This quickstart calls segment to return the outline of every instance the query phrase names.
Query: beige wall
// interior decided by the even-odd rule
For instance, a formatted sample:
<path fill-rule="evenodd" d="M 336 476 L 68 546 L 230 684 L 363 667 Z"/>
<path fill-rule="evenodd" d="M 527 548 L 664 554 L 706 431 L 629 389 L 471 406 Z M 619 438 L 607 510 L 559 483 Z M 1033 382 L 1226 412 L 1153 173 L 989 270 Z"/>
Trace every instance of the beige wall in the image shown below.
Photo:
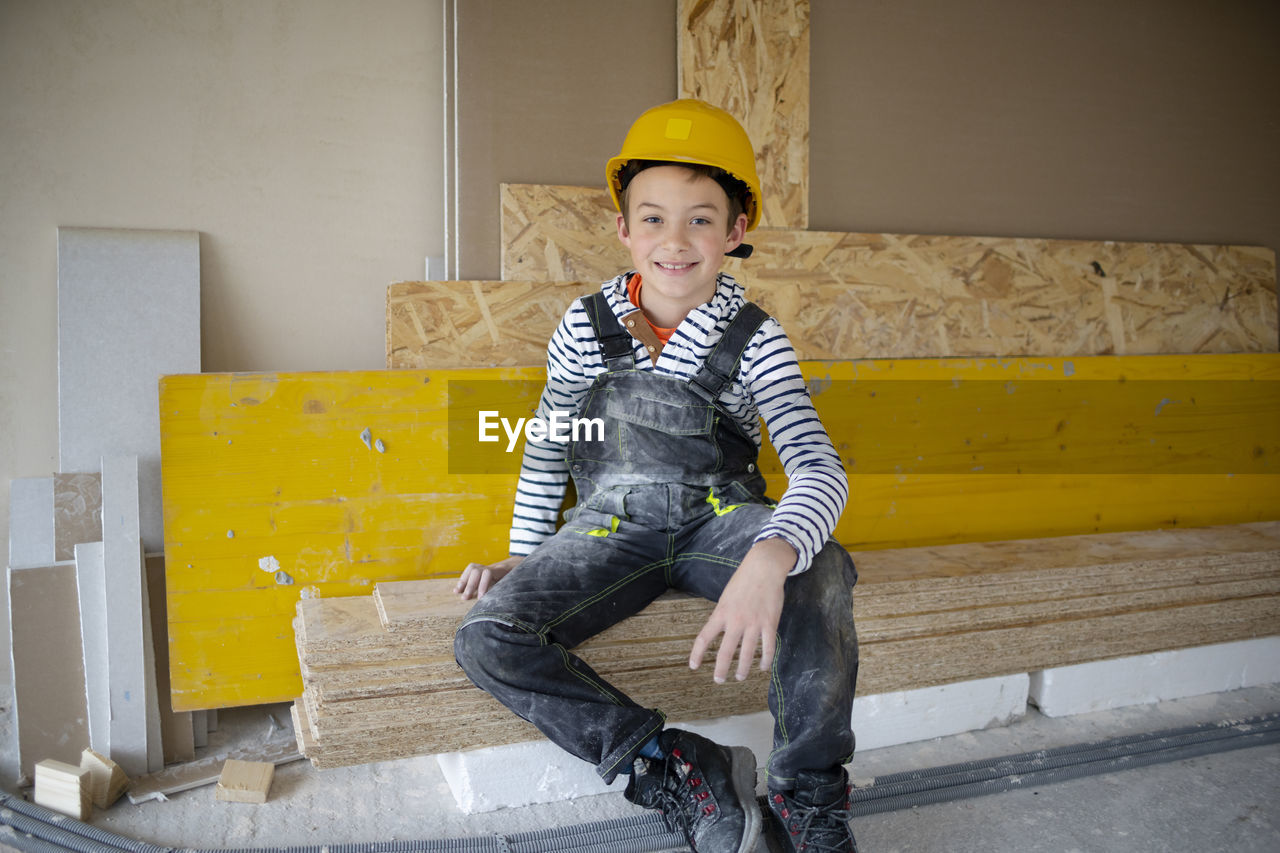
<path fill-rule="evenodd" d="M 196 230 L 201 233 L 203 365 L 207 371 L 381 368 L 384 364 L 384 302 L 387 283 L 423 277 L 425 257 L 443 255 L 442 0 L 6 0 L 0 4 L 0 538 L 7 551 L 9 480 L 50 475 L 57 470 L 56 228 L 63 225 Z"/>
<path fill-rule="evenodd" d="M 456 5 L 458 200 L 456 269 L 458 278 L 496 279 L 500 277 L 499 186 L 501 182 L 603 186 L 604 164 L 620 144 L 631 120 L 646 108 L 676 97 L 676 0 L 542 0 L 524 3 L 507 0 L 466 0 Z"/>
<path fill-rule="evenodd" d="M 918 0 L 880 3 L 815 0 L 812 5 L 812 160 L 811 227 L 819 229 L 1265 245 L 1280 252 L 1280 4 L 1263 0 L 1078 0 L 1050 3 L 1021 0 Z"/>
<path fill-rule="evenodd" d="M 1077 0 L 1053 3 L 1002 0 L 811 0 L 811 228 L 844 231 L 1258 244 L 1280 251 L 1280 4 L 1263 0 Z M 507 0 L 467 0 L 458 10 L 461 277 L 496 277 L 499 270 L 497 195 L 499 181 L 603 186 L 602 165 L 620 144 L 629 122 L 644 108 L 676 96 L 674 0 L 544 0 L 512 15 Z"/>

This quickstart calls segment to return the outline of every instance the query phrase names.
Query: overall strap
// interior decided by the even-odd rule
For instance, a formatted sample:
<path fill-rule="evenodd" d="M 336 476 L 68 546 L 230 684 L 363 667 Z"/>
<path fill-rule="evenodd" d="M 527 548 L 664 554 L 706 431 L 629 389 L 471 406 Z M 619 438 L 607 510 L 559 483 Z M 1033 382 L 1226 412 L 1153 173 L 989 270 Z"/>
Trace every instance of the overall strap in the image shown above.
<path fill-rule="evenodd" d="M 739 363 L 747 345 L 757 330 L 770 316 L 753 302 L 746 302 L 733 319 L 697 374 L 690 381 L 690 387 L 701 396 L 713 403 L 730 383 L 738 368 Z"/>
<path fill-rule="evenodd" d="M 582 298 L 583 304 L 600 346 L 606 369 L 610 371 L 632 369 L 634 364 L 633 338 L 621 326 L 609 305 L 605 293 L 598 291 Z"/>

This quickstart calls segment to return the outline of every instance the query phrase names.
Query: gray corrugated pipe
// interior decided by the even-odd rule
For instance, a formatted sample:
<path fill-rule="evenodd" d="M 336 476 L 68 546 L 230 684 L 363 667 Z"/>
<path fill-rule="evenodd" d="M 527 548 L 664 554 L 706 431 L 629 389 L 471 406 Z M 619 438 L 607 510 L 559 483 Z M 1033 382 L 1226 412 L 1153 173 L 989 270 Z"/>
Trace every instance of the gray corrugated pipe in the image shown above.
<path fill-rule="evenodd" d="M 1212 723 L 885 776 L 852 792 L 852 815 L 859 816 L 999 792 L 1270 743 L 1280 742 L 1280 712 L 1244 720 Z M 648 853 L 686 848 L 678 834 L 669 831 L 659 814 L 649 813 L 572 827 L 481 838 L 259 848 L 235 853 Z M 165 848 L 115 835 L 9 795 L 0 795 L 0 842 L 31 853 L 178 853 L 172 848 Z M 223 853 L 183 849 L 180 853 Z"/>
<path fill-rule="evenodd" d="M 857 816 L 1023 788 L 1124 769 L 1178 760 L 1280 741 L 1280 712 L 1240 721 L 1224 721 L 990 759 L 877 777 L 871 786 L 853 790 L 851 814 Z"/>

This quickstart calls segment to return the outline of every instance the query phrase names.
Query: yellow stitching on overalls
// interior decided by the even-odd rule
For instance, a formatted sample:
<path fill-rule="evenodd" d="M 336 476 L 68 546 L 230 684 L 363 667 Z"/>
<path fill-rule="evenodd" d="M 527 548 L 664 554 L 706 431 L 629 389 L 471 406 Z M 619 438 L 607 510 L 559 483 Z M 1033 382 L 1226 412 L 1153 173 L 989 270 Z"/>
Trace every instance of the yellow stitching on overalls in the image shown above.
<path fill-rule="evenodd" d="M 680 562 L 692 560 L 702 560 L 708 562 L 726 566 L 735 566 L 739 565 L 741 561 L 725 557 L 723 555 L 691 551 L 687 551 L 679 554 L 674 557 L 674 562 Z"/>
<path fill-rule="evenodd" d="M 668 562 L 664 559 L 646 565 L 627 575 L 596 594 L 582 601 L 544 624 L 543 631 L 549 632 L 553 628 L 585 608 L 590 606 L 637 579 L 646 573 Z"/>
<path fill-rule="evenodd" d="M 569 654 L 565 647 L 559 644 L 554 644 L 555 648 L 560 652 L 564 668 L 575 677 L 609 699 L 614 705 L 623 706 L 624 702 L 615 695 L 607 690 L 598 682 L 590 678 L 583 673 L 569 665 Z"/>
<path fill-rule="evenodd" d="M 710 487 L 706 502 L 712 506 L 714 513 L 718 516 L 722 516 L 727 514 L 740 507 L 746 505 L 741 503 L 722 507 L 720 500 L 714 493 L 714 487 Z"/>
<path fill-rule="evenodd" d="M 789 745 L 790 740 L 785 718 L 785 698 L 778 670 L 778 662 L 782 652 L 782 639 L 780 633 L 776 634 L 774 658 L 771 668 L 771 678 L 777 698 L 777 712 L 775 718 L 775 724 L 782 742 L 781 746 L 771 751 L 769 759 L 766 765 L 766 774 L 772 778 L 780 778 L 773 775 L 768 769 L 772 762 L 773 755 L 779 750 Z M 790 779 L 783 779 L 784 782 L 795 781 Z"/>

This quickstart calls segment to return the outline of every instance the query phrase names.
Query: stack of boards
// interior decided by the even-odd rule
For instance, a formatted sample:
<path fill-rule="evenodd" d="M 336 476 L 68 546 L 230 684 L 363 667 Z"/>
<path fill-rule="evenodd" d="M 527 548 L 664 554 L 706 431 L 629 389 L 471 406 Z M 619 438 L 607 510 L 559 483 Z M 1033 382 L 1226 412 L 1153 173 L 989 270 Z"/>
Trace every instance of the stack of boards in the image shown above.
<path fill-rule="evenodd" d="M 1280 620 L 1280 521 L 1190 529 L 1118 533 L 855 552 L 860 578 L 853 600 L 863 662 L 859 693 L 874 694 L 1273 634 Z M 453 659 L 452 638 L 469 605 L 452 594 L 453 579 L 379 582 L 373 595 L 300 600 L 294 624 L 305 689 L 293 708 L 300 751 L 319 769 L 532 740 L 541 735 L 470 684 Z M 595 637 L 577 650 L 599 673 L 646 706 L 661 708 L 671 720 L 697 720 L 765 710 L 766 678 L 715 685 L 707 669 L 693 673 L 685 665 L 693 640 L 712 610 L 709 602 L 670 592 L 641 613 Z"/>

